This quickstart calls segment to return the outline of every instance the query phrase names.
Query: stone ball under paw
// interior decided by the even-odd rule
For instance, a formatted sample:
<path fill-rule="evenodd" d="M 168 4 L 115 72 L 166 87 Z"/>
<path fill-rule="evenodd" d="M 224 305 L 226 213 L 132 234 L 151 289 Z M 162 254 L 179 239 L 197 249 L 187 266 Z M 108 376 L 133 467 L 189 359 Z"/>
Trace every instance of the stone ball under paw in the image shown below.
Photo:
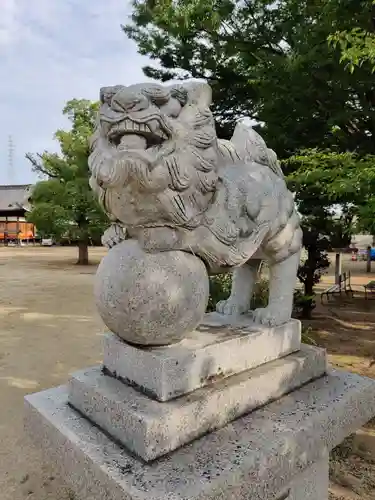
<path fill-rule="evenodd" d="M 99 265 L 95 281 L 95 295 L 98 311 L 106 326 L 125 341 L 133 344 L 144 345 L 167 345 L 180 341 L 201 322 L 207 306 L 209 294 L 209 281 L 205 265 L 198 257 L 181 251 L 170 251 L 155 253 L 147 253 L 141 248 L 136 240 L 126 240 L 110 249 Z"/>

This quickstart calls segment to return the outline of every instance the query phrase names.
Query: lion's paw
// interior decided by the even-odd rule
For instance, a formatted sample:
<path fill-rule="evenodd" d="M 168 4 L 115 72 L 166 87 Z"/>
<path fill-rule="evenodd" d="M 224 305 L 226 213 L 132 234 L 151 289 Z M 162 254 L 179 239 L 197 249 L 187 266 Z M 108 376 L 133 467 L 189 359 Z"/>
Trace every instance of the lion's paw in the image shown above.
<path fill-rule="evenodd" d="M 104 233 L 102 237 L 102 244 L 109 249 L 125 240 L 126 238 L 126 230 L 121 226 L 117 224 L 112 224 Z"/>
<path fill-rule="evenodd" d="M 287 322 L 288 318 L 284 318 L 285 314 L 279 312 L 276 308 L 272 307 L 266 307 L 264 308 L 259 308 L 252 311 L 252 317 L 254 322 L 267 326 L 273 327 L 278 326 Z"/>
<path fill-rule="evenodd" d="M 219 301 L 216 306 L 216 312 L 217 312 L 224 315 L 231 315 L 233 316 L 242 314 L 248 312 L 249 308 L 249 307 L 237 302 L 230 298 L 226 300 Z"/>

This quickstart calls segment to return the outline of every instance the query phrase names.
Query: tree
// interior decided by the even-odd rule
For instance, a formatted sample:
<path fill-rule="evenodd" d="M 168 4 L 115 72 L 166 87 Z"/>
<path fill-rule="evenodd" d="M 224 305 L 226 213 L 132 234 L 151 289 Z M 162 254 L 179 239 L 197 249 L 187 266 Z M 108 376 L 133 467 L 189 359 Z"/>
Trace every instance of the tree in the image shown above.
<path fill-rule="evenodd" d="M 296 201 L 301 212 L 314 213 L 323 209 L 335 210 L 335 215 L 338 219 L 338 210 L 350 231 L 352 219 L 356 218 L 356 229 L 375 234 L 375 155 L 369 155 L 362 157 L 355 153 L 340 153 L 328 150 L 314 150 L 304 151 L 290 158 L 287 163 L 292 164 L 293 173 L 289 175 L 289 186 L 296 194 Z"/>
<path fill-rule="evenodd" d="M 358 28 L 355 28 L 349 31 L 337 32 L 330 36 L 329 40 L 332 44 L 335 47 L 339 46 L 341 53 L 341 62 L 344 62 L 352 74 L 356 68 L 361 67 L 366 64 L 370 64 L 372 67 L 371 71 L 374 72 L 375 68 L 375 34 Z"/>
<path fill-rule="evenodd" d="M 363 154 L 375 154 L 374 130 L 375 126 L 375 93 L 371 69 L 366 64 L 357 69 L 355 75 L 349 72 L 341 62 L 341 49 L 327 42 L 331 33 L 350 31 L 354 26 L 367 32 L 372 30 L 372 0 L 279 0 L 172 0 L 134 0 L 132 22 L 124 27 L 126 34 L 138 44 L 139 51 L 157 61 L 162 68 L 148 67 L 144 69 L 146 74 L 161 80 L 192 77 L 207 79 L 213 87 L 214 101 L 213 110 L 219 122 L 218 130 L 221 137 L 229 137 L 236 119 L 246 115 L 264 124 L 262 133 L 281 158 L 286 158 L 303 148 L 318 148 L 337 147 L 343 151 L 357 151 Z"/>
<path fill-rule="evenodd" d="M 125 33 L 138 44 L 139 51 L 157 61 L 159 67 L 144 67 L 146 75 L 165 81 L 175 78 L 203 78 L 213 87 L 213 111 L 219 123 L 218 130 L 219 137 L 228 138 L 237 119 L 246 116 L 256 120 L 263 136 L 280 158 L 292 160 L 284 162 L 284 171 L 289 174 L 303 220 L 304 242 L 308 251 L 308 259 L 300 269 L 299 276 L 305 287 L 306 296 L 311 296 L 315 284 L 328 263 L 326 252 L 330 244 L 347 241 L 350 236 L 345 230 L 345 222 L 353 223 L 355 215 L 363 226 L 369 227 L 372 213 L 372 196 L 361 181 L 361 190 L 355 191 L 350 181 L 356 167 L 367 168 L 358 162 L 362 159 L 369 166 L 375 153 L 375 92 L 371 65 L 359 65 L 353 75 L 343 63 L 341 45 L 333 43 L 335 33 L 349 33 L 354 27 L 367 33 L 373 32 L 373 0 L 240 0 L 134 0 L 132 20 L 124 29 Z M 325 173 L 318 165 L 324 154 Z M 340 170 L 343 163 L 347 168 L 341 177 Z M 347 195 L 339 186 L 344 185 L 348 188 Z M 320 182 L 318 176 L 323 173 L 327 176 Z M 338 218 L 337 203 L 343 212 Z M 316 168 L 316 176 L 309 168 Z M 359 200 L 358 193 L 365 195 Z"/>
<path fill-rule="evenodd" d="M 314 287 L 319 281 L 322 274 L 328 266 L 327 250 L 332 247 L 341 248 L 348 245 L 355 228 L 372 232 L 375 227 L 374 219 L 375 215 L 375 156 L 369 156 L 361 158 L 356 153 L 338 153 L 330 151 L 315 150 L 304 151 L 290 158 L 286 161 L 293 172 L 288 179 L 289 187 L 295 194 L 295 198 L 302 220 L 303 242 L 307 252 L 307 259 L 299 268 L 298 277 L 304 286 L 304 292 L 307 299 L 304 310 L 305 316 L 310 315 L 314 292 Z"/>
<path fill-rule="evenodd" d="M 72 124 L 70 131 L 58 130 L 55 135 L 61 150 L 60 154 L 45 152 L 36 156 L 29 154 L 25 155 L 32 164 L 35 171 L 47 179 L 37 183 L 33 189 L 31 197 L 32 210 L 27 218 L 34 223 L 40 233 L 58 238 L 64 236 L 77 242 L 79 251 L 78 264 L 85 265 L 89 264 L 88 247 L 91 238 L 97 239 L 107 224 L 107 218 L 97 201 L 96 197 L 89 187 L 89 169 L 88 165 L 89 147 L 89 138 L 93 131 L 98 108 L 98 104 L 85 100 L 73 99 L 67 103 L 63 111 Z"/>
<path fill-rule="evenodd" d="M 345 63 L 347 68 L 353 73 L 356 68 L 364 66 L 364 65 L 371 66 L 371 71 L 374 72 L 375 68 L 375 0 L 369 0 L 369 3 L 372 3 L 372 9 L 370 21 L 367 25 L 367 29 L 358 26 L 350 30 L 338 31 L 329 36 L 328 40 L 335 48 L 339 46 L 341 53 L 341 62 Z"/>

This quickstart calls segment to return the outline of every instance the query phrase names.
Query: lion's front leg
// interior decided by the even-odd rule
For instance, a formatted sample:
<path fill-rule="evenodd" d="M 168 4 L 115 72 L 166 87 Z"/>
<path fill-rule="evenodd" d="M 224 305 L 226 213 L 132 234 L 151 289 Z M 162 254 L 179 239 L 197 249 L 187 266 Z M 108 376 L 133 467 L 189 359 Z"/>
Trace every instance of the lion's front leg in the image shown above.
<path fill-rule="evenodd" d="M 269 326 L 277 326 L 285 323 L 289 321 L 292 313 L 296 274 L 300 259 L 300 253 L 298 252 L 279 263 L 275 263 L 270 266 L 270 285 L 269 302 L 267 307 L 257 309 L 253 311 L 253 321 Z"/>
<path fill-rule="evenodd" d="M 249 311 L 252 294 L 254 285 L 257 279 L 260 261 L 249 261 L 249 262 L 233 271 L 231 294 L 229 299 L 218 302 L 216 307 L 216 311 L 225 315 L 237 315 L 245 313 Z"/>

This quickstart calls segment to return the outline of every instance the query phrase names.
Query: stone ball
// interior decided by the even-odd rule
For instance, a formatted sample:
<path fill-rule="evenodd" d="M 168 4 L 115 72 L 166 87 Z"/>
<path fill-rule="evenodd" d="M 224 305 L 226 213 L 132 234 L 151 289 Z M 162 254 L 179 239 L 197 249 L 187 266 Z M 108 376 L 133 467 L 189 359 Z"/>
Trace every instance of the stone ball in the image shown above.
<path fill-rule="evenodd" d="M 201 322 L 207 306 L 209 294 L 209 281 L 205 265 L 198 257 L 181 251 L 170 251 L 155 253 L 146 253 L 135 240 L 126 240 L 112 248 L 100 263 L 95 280 L 95 295 L 98 311 L 106 326 L 126 342 L 146 346 L 168 345 L 180 341 Z"/>

